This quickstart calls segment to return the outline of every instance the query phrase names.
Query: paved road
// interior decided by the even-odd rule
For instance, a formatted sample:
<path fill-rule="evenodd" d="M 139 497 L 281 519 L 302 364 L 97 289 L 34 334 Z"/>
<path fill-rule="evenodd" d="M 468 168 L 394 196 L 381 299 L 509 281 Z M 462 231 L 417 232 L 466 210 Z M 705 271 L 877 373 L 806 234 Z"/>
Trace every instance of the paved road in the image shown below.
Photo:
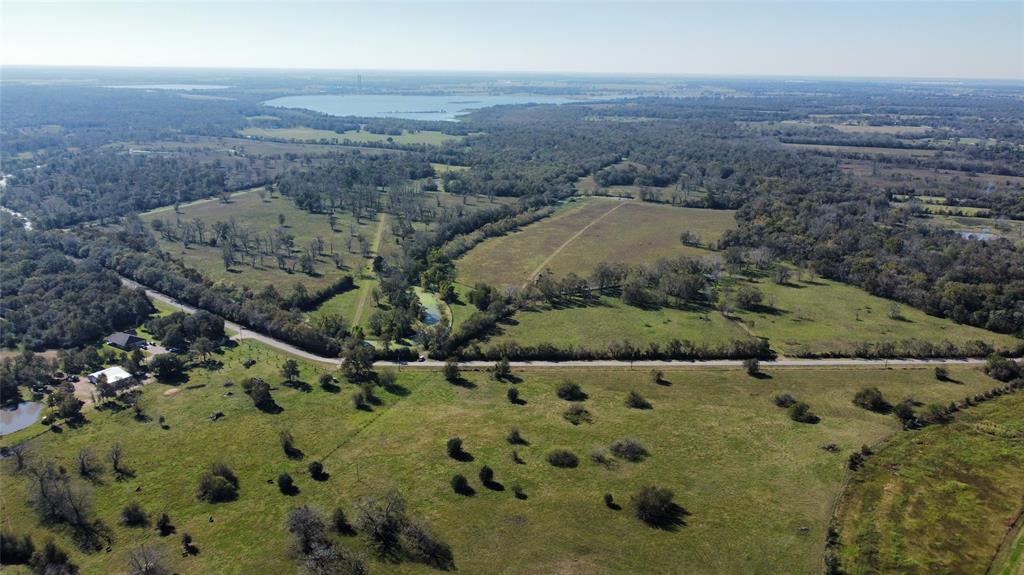
<path fill-rule="evenodd" d="M 641 361 L 600 360 L 582 361 L 511 361 L 510 366 L 517 368 L 629 368 L 642 369 L 665 368 L 740 368 L 744 363 L 740 360 L 712 360 L 690 361 L 647 360 Z M 763 367 L 854 367 L 895 366 L 975 365 L 984 363 L 983 359 L 900 359 L 882 360 L 847 358 L 809 359 L 784 359 L 760 362 Z M 237 334 L 232 338 L 238 340 L 246 339 L 255 340 L 300 358 L 329 365 L 340 366 L 341 360 L 311 353 L 269 336 L 244 328 L 236 323 L 225 320 L 225 327 Z M 143 288 L 150 298 L 161 301 L 190 314 L 195 313 L 197 309 L 167 295 L 145 287 L 132 280 L 122 277 L 123 284 L 132 288 Z M 377 361 L 376 366 L 401 366 L 407 368 L 441 368 L 445 363 L 437 360 L 427 360 L 419 362 L 401 363 L 389 361 Z M 459 363 L 464 368 L 482 368 L 493 367 L 494 361 L 468 361 Z"/>

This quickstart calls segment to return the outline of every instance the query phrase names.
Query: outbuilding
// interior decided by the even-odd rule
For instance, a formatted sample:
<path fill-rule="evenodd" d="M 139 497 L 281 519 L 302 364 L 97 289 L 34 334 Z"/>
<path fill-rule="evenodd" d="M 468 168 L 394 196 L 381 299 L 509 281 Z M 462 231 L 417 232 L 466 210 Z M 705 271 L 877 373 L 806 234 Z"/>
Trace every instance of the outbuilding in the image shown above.
<path fill-rule="evenodd" d="M 114 366 L 92 373 L 87 376 L 89 381 L 94 384 L 98 382 L 101 376 L 105 376 L 107 383 L 113 385 L 124 385 L 133 378 L 132 374 L 127 371 L 123 368 L 119 366 Z"/>
<path fill-rule="evenodd" d="M 146 347 L 147 343 L 144 339 L 132 334 L 124 332 L 117 332 L 106 337 L 106 343 L 124 351 L 129 351 Z"/>

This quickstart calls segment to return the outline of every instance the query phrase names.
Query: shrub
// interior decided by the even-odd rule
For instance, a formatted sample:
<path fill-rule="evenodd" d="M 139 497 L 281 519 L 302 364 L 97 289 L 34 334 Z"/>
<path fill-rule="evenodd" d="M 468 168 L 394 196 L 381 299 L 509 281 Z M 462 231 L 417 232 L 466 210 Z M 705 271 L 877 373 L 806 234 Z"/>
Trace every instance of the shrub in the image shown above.
<path fill-rule="evenodd" d="M 307 468 L 310 475 L 313 479 L 317 480 L 321 480 L 326 478 L 324 471 L 324 467 L 321 461 L 314 461 L 309 464 Z"/>
<path fill-rule="evenodd" d="M 380 497 L 370 497 L 359 500 L 356 505 L 356 519 L 355 523 L 359 530 L 371 540 L 382 555 L 387 556 L 397 549 L 399 544 L 399 534 L 406 521 L 405 506 L 404 500 L 397 491 L 391 491 Z"/>
<path fill-rule="evenodd" d="M 905 402 L 902 402 L 893 407 L 893 413 L 905 428 L 911 426 L 916 420 L 916 415 L 912 407 Z"/>
<path fill-rule="evenodd" d="M 296 458 L 301 456 L 301 451 L 296 447 L 294 438 L 290 432 L 286 430 L 282 430 L 279 434 L 279 438 L 282 449 L 286 456 L 290 458 Z"/>
<path fill-rule="evenodd" d="M 29 561 L 32 573 L 44 575 L 76 575 L 78 572 L 78 566 L 71 562 L 67 553 L 55 545 L 54 541 L 47 541 L 41 549 L 35 551 Z"/>
<path fill-rule="evenodd" d="M 652 404 L 636 391 L 631 391 L 627 397 L 625 404 L 628 407 L 635 409 L 652 409 Z"/>
<path fill-rule="evenodd" d="M 507 392 L 507 397 L 510 403 L 514 404 L 518 404 L 520 400 L 519 395 L 519 390 L 515 388 L 509 388 Z"/>
<path fill-rule="evenodd" d="M 590 412 L 580 403 L 572 403 L 563 414 L 563 417 L 574 425 L 578 425 L 583 422 L 590 423 L 593 421 Z"/>
<path fill-rule="evenodd" d="M 24 564 L 29 562 L 35 550 L 35 546 L 30 535 L 26 534 L 19 537 L 10 532 L 4 530 L 0 532 L 0 562 L 6 565 L 15 564 Z"/>
<path fill-rule="evenodd" d="M 516 484 L 512 488 L 515 498 L 522 500 L 528 498 L 523 489 L 520 485 Z"/>
<path fill-rule="evenodd" d="M 591 451 L 589 455 L 590 459 L 594 462 L 605 466 L 609 466 L 613 464 L 613 460 L 609 456 L 606 450 L 602 448 L 598 448 Z"/>
<path fill-rule="evenodd" d="M 130 527 L 139 527 L 147 525 L 149 520 L 147 514 L 140 504 L 136 502 L 132 502 L 122 508 L 120 515 L 120 524 Z"/>
<path fill-rule="evenodd" d="M 334 380 L 333 376 L 329 373 L 324 373 L 319 376 L 319 384 L 322 388 L 326 389 L 330 388 L 333 384 Z"/>
<path fill-rule="evenodd" d="M 685 511 L 673 501 L 674 494 L 671 490 L 654 486 L 647 486 L 642 489 L 631 498 L 630 505 L 636 517 L 652 527 L 669 528 L 679 524 Z"/>
<path fill-rule="evenodd" d="M 848 463 L 848 468 L 853 471 L 855 471 L 862 467 L 864 460 L 864 456 L 859 452 L 854 452 L 849 456 Z"/>
<path fill-rule="evenodd" d="M 547 457 L 547 461 L 553 466 L 561 468 L 574 468 L 578 466 L 578 460 L 577 456 L 568 450 L 561 449 L 557 449 L 548 453 Z"/>
<path fill-rule="evenodd" d="M 647 457 L 649 453 L 643 444 L 636 440 L 628 439 L 620 439 L 613 442 L 610 447 L 610 451 L 617 457 L 632 462 L 637 462 L 641 461 Z"/>
<path fill-rule="evenodd" d="M 652 382 L 660 385 L 664 380 L 664 372 L 660 370 L 651 370 L 651 376 Z"/>
<path fill-rule="evenodd" d="M 760 364 L 757 358 L 748 358 L 743 360 L 743 366 L 747 374 L 751 376 L 756 376 L 760 374 Z"/>
<path fill-rule="evenodd" d="M 1014 379 L 1020 375 L 1020 366 L 1012 360 L 1003 357 L 996 354 L 993 354 L 988 357 L 985 368 L 986 374 L 995 379 L 1002 382 L 1007 382 Z"/>
<path fill-rule="evenodd" d="M 451 548 L 433 533 L 426 525 L 414 520 L 407 520 L 402 526 L 399 537 L 400 546 L 408 558 L 414 561 L 425 564 L 440 570 L 449 570 L 454 566 Z"/>
<path fill-rule="evenodd" d="M 234 473 L 226 464 L 219 462 L 213 464 L 210 470 L 201 476 L 196 498 L 212 503 L 224 502 L 234 500 L 237 496 L 238 480 Z"/>
<path fill-rule="evenodd" d="M 156 528 L 160 536 L 166 536 L 174 532 L 175 529 L 167 513 L 161 513 L 156 523 Z"/>
<path fill-rule="evenodd" d="M 787 408 L 791 406 L 797 402 L 797 401 L 791 394 L 787 393 L 783 393 L 775 396 L 773 401 L 778 407 Z"/>
<path fill-rule="evenodd" d="M 454 492 L 458 494 L 465 495 L 471 494 L 472 490 L 466 477 L 461 474 L 455 474 L 451 480 L 451 486 Z"/>
<path fill-rule="evenodd" d="M 326 533 L 326 527 L 319 513 L 314 509 L 306 505 L 290 509 L 286 519 L 286 528 L 293 537 L 293 545 L 296 551 L 303 555 L 308 555 L 318 546 L 327 542 Z"/>
<path fill-rule="evenodd" d="M 446 451 L 449 457 L 455 459 L 459 459 L 465 456 L 465 452 L 463 450 L 463 443 L 460 437 L 451 437 L 446 444 Z"/>
<path fill-rule="evenodd" d="M 578 384 L 570 381 L 565 381 L 556 388 L 556 393 L 558 397 L 564 400 L 577 402 L 586 400 L 588 396 L 581 388 Z"/>
<path fill-rule="evenodd" d="M 483 484 L 487 485 L 493 482 L 494 478 L 494 474 L 493 469 L 486 465 L 484 465 L 479 472 L 479 478 Z"/>
<path fill-rule="evenodd" d="M 494 377 L 499 380 L 502 380 L 510 377 L 512 375 L 508 358 L 503 357 L 495 364 L 494 371 Z"/>
<path fill-rule="evenodd" d="M 884 398 L 880 390 L 876 387 L 866 387 L 858 391 L 853 398 L 853 403 L 861 408 L 880 413 L 888 412 L 892 407 Z"/>
<path fill-rule="evenodd" d="M 934 372 L 936 379 L 940 381 L 949 381 L 949 372 L 947 367 L 941 366 L 936 366 Z"/>
<path fill-rule="evenodd" d="M 748 285 L 743 285 L 736 291 L 736 302 L 739 307 L 746 310 L 753 310 L 759 307 L 763 299 L 763 293 L 756 287 Z"/>
<path fill-rule="evenodd" d="M 352 399 L 353 407 L 358 410 L 365 410 L 369 407 L 364 394 L 362 391 L 358 391 L 353 394 Z"/>
<path fill-rule="evenodd" d="M 277 484 L 280 492 L 289 495 L 294 494 L 297 490 L 294 484 L 293 478 L 287 473 L 281 473 L 277 479 Z"/>
<path fill-rule="evenodd" d="M 461 376 L 457 359 L 453 357 L 449 357 L 446 361 L 443 369 L 443 373 L 446 380 L 451 383 L 455 383 L 459 381 Z"/>
<path fill-rule="evenodd" d="M 603 500 L 605 505 L 610 508 L 614 506 L 615 504 L 613 495 L 610 493 L 604 493 Z"/>
<path fill-rule="evenodd" d="M 788 409 L 788 414 L 791 420 L 798 422 L 814 424 L 819 422 L 821 418 L 819 418 L 811 412 L 809 405 L 803 402 L 798 402 L 791 405 Z"/>
<path fill-rule="evenodd" d="M 333 531 L 338 534 L 350 536 L 355 534 L 355 530 L 351 524 L 350 524 L 344 511 L 341 507 L 337 507 L 332 514 L 331 526 Z"/>
<path fill-rule="evenodd" d="M 513 427 L 508 434 L 506 438 L 507 442 L 513 445 L 525 445 L 529 443 L 522 437 L 518 428 Z"/>

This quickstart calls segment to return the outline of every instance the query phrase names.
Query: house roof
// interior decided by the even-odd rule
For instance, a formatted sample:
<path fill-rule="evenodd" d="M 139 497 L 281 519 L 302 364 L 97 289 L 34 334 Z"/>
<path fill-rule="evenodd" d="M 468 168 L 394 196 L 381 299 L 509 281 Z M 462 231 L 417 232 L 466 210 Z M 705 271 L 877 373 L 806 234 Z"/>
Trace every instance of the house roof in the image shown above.
<path fill-rule="evenodd" d="M 143 339 L 137 336 L 123 332 L 117 332 L 105 338 L 107 342 L 113 345 L 124 347 L 133 343 L 144 341 Z"/>
<path fill-rule="evenodd" d="M 112 384 L 132 377 L 132 375 L 120 366 L 113 366 L 103 370 L 92 373 L 88 375 L 89 380 L 94 380 L 98 379 L 100 375 L 106 376 L 107 382 Z"/>

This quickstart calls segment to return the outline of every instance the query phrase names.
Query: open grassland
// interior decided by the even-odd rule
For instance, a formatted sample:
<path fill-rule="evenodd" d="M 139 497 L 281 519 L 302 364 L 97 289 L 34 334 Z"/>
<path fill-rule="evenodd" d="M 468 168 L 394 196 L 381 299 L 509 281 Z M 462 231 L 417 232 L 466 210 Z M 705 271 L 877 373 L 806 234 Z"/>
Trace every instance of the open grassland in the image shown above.
<path fill-rule="evenodd" d="M 863 574 L 996 573 L 1002 575 L 1018 575 L 1022 555 L 1020 535 L 1006 534 L 1024 509 L 1024 397 L 1019 392 L 961 412 L 954 423 L 896 435 L 856 474 L 843 498 L 839 516 L 841 543 L 840 555 L 845 572 Z M 1002 555 L 996 556 L 1002 543 L 1007 546 Z"/>
<path fill-rule="evenodd" d="M 570 203 L 553 216 L 530 225 L 514 233 L 485 241 L 466 254 L 458 263 L 460 281 L 469 285 L 480 280 L 495 286 L 520 285 L 548 269 L 558 277 L 573 273 L 587 277 L 600 262 L 637 263 L 668 257 L 706 255 L 708 250 L 684 246 L 679 241 L 679 234 L 685 230 L 695 232 L 705 244 L 716 242 L 724 232 L 735 225 L 732 211 L 685 208 L 603 198 L 591 198 Z"/>
<path fill-rule="evenodd" d="M 893 342 L 914 339 L 933 342 L 947 341 L 958 344 L 980 339 L 999 349 L 1016 348 L 1021 344 L 1016 338 L 932 316 L 906 305 L 898 305 L 899 317 L 893 318 L 889 316 L 893 302 L 870 294 L 856 287 L 820 278 L 809 281 L 793 281 L 783 286 L 762 277 L 753 284 L 764 293 L 766 306 L 756 312 L 738 309 L 734 312 L 754 334 L 768 338 L 773 349 L 785 355 L 851 355 L 858 343 Z"/>
<path fill-rule="evenodd" d="M 109 471 L 92 487 L 97 515 L 113 530 L 112 552 L 71 553 L 84 573 L 122 573 L 128 552 L 144 543 L 164 551 L 174 573 L 296 573 L 283 520 L 289 508 L 306 502 L 328 512 L 340 505 L 352 516 L 356 499 L 395 488 L 405 496 L 411 514 L 424 517 L 453 549 L 457 570 L 466 573 L 818 573 L 831 504 L 840 491 L 848 453 L 897 431 L 896 419 L 857 408 L 850 402 L 855 390 L 870 383 L 895 400 L 911 395 L 925 403 L 949 401 L 991 387 L 993 382 L 974 368 L 951 369 L 959 384 L 937 382 L 929 369 L 870 369 L 772 370 L 769 378 L 752 378 L 737 370 L 669 370 L 659 385 L 644 370 L 517 371 L 523 404 L 511 405 L 506 398 L 507 385 L 470 372 L 462 385 L 450 385 L 433 371 L 404 371 L 391 391 L 378 389 L 381 404 L 366 412 L 351 408 L 352 385 L 330 392 L 315 385 L 319 369 L 302 364 L 301 380 L 310 384 L 309 391 L 283 385 L 278 369 L 285 356 L 247 341 L 217 357 L 224 364 L 220 370 L 193 369 L 184 385 L 146 384 L 141 402 L 151 421 L 137 421 L 131 411 L 88 411 L 85 426 L 51 434 L 40 423 L 1 440 L 6 445 L 29 438 L 34 461 L 55 460 L 72 469 L 77 451 L 88 446 L 103 455 L 115 441 L 123 443 L 134 478 L 114 482 Z M 629 495 L 648 483 L 671 488 L 688 514 L 677 530 L 654 530 L 634 519 L 627 508 Z M 28 477 L 13 474 L 9 460 L 2 465 L 3 526 L 42 541 L 52 532 L 39 525 L 28 505 Z M 231 465 L 241 481 L 238 500 L 214 505 L 195 500 L 197 477 L 216 459 Z M 646 461 L 600 465 L 588 460 L 589 452 L 626 436 L 641 440 L 652 453 Z M 178 534 L 162 539 L 150 528 L 128 528 L 117 524 L 119 509 L 136 501 L 151 514 L 169 512 Z M 573 426 L 561 417 L 567 403 L 556 397 L 553 388 L 566 377 L 582 384 L 594 423 Z M 248 376 L 264 377 L 275 386 L 274 399 L 284 410 L 274 415 L 257 411 L 238 385 Z M 785 391 L 809 403 L 822 420 L 818 425 L 796 424 L 771 399 Z M 553 448 L 569 448 L 581 458 L 578 469 L 556 469 L 543 460 Z M 432 573 L 422 565 L 372 560 L 372 573 Z M 452 436 L 460 436 L 473 461 L 457 462 L 445 455 L 444 444 Z M 530 444 L 517 447 L 524 464 L 513 464 L 505 435 L 514 425 Z M 268 481 L 284 471 L 293 474 L 300 492 L 285 496 Z M 471 497 L 453 494 L 448 482 L 454 473 L 466 474 L 477 493 Z M 281 450 L 278 434 L 290 430 L 304 458 L 288 459 Z M 654 406 L 649 410 L 627 409 L 623 403 L 629 390 L 639 390 Z M 189 532 L 201 552 L 190 558 L 177 553 L 180 533 Z M 339 538 L 342 545 L 372 557 L 365 536 Z M 501 487 L 487 488 L 476 479 L 478 469 L 490 465 Z M 316 482 L 304 470 L 313 460 L 322 460 L 330 477 Z M 626 509 L 607 509 L 601 498 L 607 491 Z M 71 539 L 62 531 L 55 536 L 61 546 L 73 550 Z M 821 449 L 825 443 L 838 444 L 839 454 Z M 514 486 L 520 485 L 528 498 L 514 498 Z M 258 360 L 248 371 L 240 364 L 248 357 Z M 216 410 L 226 414 L 217 422 L 208 419 Z"/>
<path fill-rule="evenodd" d="M 748 337 L 742 329 L 715 310 L 707 309 L 684 310 L 665 307 L 646 309 L 629 306 L 616 297 L 602 296 L 594 303 L 585 306 L 541 307 L 517 313 L 510 322 L 499 324 L 495 334 L 482 345 L 515 342 L 521 345 L 554 344 L 560 347 L 574 346 L 597 350 L 607 349 L 610 344 L 626 341 L 645 348 L 649 343 L 656 343 L 664 347 L 672 338 L 711 345 L 723 344 Z"/>
<path fill-rule="evenodd" d="M 984 218 L 949 215 L 931 215 L 925 216 L 928 224 L 960 233 L 987 234 L 1008 239 L 1012 241 L 1024 240 L 1024 222 L 996 220 L 989 218 Z"/>
<path fill-rule="evenodd" d="M 630 185 L 599 186 L 592 176 L 587 176 L 578 180 L 575 186 L 578 195 L 585 196 L 597 195 L 602 196 L 641 199 L 643 189 L 658 201 L 667 203 L 672 202 L 674 192 L 681 201 L 706 197 L 706 192 L 702 189 L 683 191 L 674 186 L 667 186 L 663 187 Z"/>
<path fill-rule="evenodd" d="M 330 144 L 273 141 L 239 137 L 235 138 L 204 136 L 183 136 L 173 141 L 119 142 L 106 145 L 109 148 L 131 150 L 138 152 L 201 152 L 248 156 L 276 156 L 288 154 L 303 156 L 321 156 L 358 151 L 365 154 L 386 154 L 407 153 L 402 150 L 374 147 L 341 146 Z"/>
<path fill-rule="evenodd" d="M 262 138 L 275 138 L 291 140 L 308 141 L 335 140 L 339 143 L 343 143 L 347 140 L 356 143 L 375 143 L 420 144 L 436 145 L 449 141 L 458 141 L 462 136 L 445 134 L 441 132 L 431 131 L 421 131 L 411 132 L 406 130 L 400 135 L 377 134 L 364 131 L 358 131 L 352 130 L 341 132 L 304 127 L 276 128 L 248 127 L 238 132 L 244 136 Z"/>
<path fill-rule="evenodd" d="M 789 143 L 782 143 L 784 147 L 797 150 L 817 151 L 831 153 L 859 154 L 868 155 L 874 154 L 879 155 L 910 157 L 930 157 L 935 155 L 939 150 L 931 149 L 893 148 L 843 145 L 813 144 Z"/>
<path fill-rule="evenodd" d="M 294 246 L 300 253 L 316 238 L 320 236 L 326 243 L 325 253 L 340 253 L 346 269 L 337 269 L 329 255 L 319 255 L 315 267 L 318 275 L 308 275 L 297 271 L 292 273 L 279 269 L 273 256 L 265 256 L 261 266 L 258 257 L 256 267 L 252 267 L 249 261 L 238 261 L 229 270 L 225 269 L 221 247 L 202 244 L 190 244 L 187 249 L 182 243 L 165 240 L 155 233 L 161 249 L 214 281 L 223 281 L 256 289 L 272 284 L 282 293 L 288 293 L 294 284 L 301 283 L 312 291 L 334 283 L 341 275 L 363 267 L 367 261 L 358 251 L 358 242 L 352 241 L 353 252 L 348 251 L 348 240 L 351 234 L 350 228 L 372 242 L 379 221 L 363 218 L 358 224 L 349 213 L 337 213 L 336 231 L 331 230 L 327 215 L 311 213 L 297 208 L 289 198 L 265 196 L 262 200 L 255 190 L 232 195 L 230 202 L 226 204 L 215 199 L 198 201 L 180 207 L 181 213 L 175 214 L 172 206 L 148 212 L 141 217 L 147 222 L 160 218 L 173 224 L 178 217 L 182 221 L 200 219 L 206 226 L 208 236 L 213 234 L 212 228 L 215 222 L 235 219 L 239 226 L 260 234 L 263 238 L 277 228 L 279 214 L 285 216 L 285 231 L 294 237 Z M 244 254 L 239 254 L 239 259 L 244 260 Z"/>

